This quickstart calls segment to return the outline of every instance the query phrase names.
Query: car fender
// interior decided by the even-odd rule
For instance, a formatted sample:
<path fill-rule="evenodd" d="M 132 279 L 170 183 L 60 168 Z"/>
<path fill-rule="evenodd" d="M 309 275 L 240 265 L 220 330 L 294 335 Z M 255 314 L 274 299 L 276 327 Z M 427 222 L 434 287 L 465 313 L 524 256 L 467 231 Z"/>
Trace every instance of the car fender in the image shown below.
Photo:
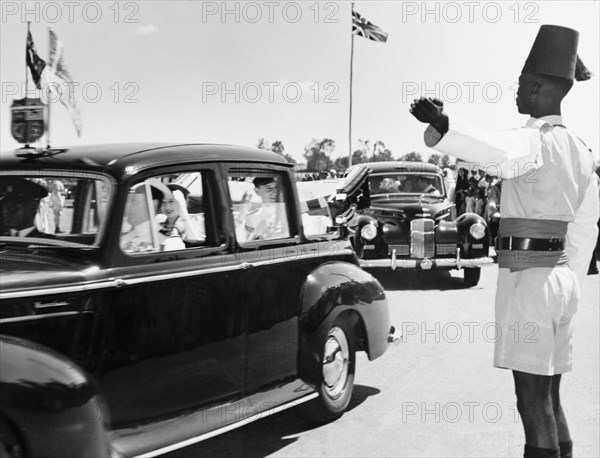
<path fill-rule="evenodd" d="M 300 377 L 311 384 L 319 384 L 322 378 L 321 367 L 323 343 L 330 328 L 338 319 L 346 319 L 354 331 L 354 338 L 358 348 L 366 351 L 370 360 L 380 357 L 387 349 L 390 330 L 390 322 L 389 311 L 384 289 L 374 277 L 354 264 L 342 262 L 332 262 L 322 265 L 310 273 L 302 286 L 300 298 L 302 311 L 299 317 L 300 343 L 298 366 Z"/>
<path fill-rule="evenodd" d="M 459 239 L 462 242 L 461 257 L 470 257 L 487 256 L 489 245 L 489 231 L 487 223 L 480 215 L 473 213 L 464 213 L 457 218 L 456 221 Z M 482 239 L 478 240 L 471 236 L 469 229 L 474 223 L 481 223 L 485 228 L 485 235 Z M 471 247 L 475 244 L 481 244 L 483 248 L 474 249 Z"/>
<path fill-rule="evenodd" d="M 458 226 L 455 221 L 447 221 L 441 220 L 436 229 L 436 239 L 437 243 L 455 244 L 459 242 L 459 230 Z"/>
<path fill-rule="evenodd" d="M 375 224 L 378 228 L 378 237 L 382 236 L 381 230 L 382 230 L 376 219 L 368 215 L 358 215 L 357 222 L 354 237 L 354 248 L 357 253 L 361 253 L 364 246 L 364 242 L 361 236 L 361 229 L 366 225 L 370 223 Z"/>
<path fill-rule="evenodd" d="M 12 428 L 26 450 L 26 456 L 36 457 L 41 456 L 66 458 L 71 457 L 110 457 L 110 446 L 107 432 L 109 425 L 107 411 L 99 394 L 96 383 L 80 368 L 67 358 L 48 348 L 32 342 L 0 334 L 0 415 Z"/>

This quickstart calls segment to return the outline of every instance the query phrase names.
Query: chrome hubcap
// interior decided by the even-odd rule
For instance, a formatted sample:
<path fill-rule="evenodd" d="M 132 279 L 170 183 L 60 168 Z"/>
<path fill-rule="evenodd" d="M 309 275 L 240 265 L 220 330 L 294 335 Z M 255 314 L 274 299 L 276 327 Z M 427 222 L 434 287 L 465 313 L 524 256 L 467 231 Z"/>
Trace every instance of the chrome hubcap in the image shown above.
<path fill-rule="evenodd" d="M 345 388 L 348 376 L 349 364 L 349 345 L 345 333 L 338 327 L 333 327 L 329 332 L 325 346 L 324 351 L 322 368 L 324 380 L 324 386 L 326 394 L 330 397 L 334 399 L 338 398 L 343 392 Z"/>

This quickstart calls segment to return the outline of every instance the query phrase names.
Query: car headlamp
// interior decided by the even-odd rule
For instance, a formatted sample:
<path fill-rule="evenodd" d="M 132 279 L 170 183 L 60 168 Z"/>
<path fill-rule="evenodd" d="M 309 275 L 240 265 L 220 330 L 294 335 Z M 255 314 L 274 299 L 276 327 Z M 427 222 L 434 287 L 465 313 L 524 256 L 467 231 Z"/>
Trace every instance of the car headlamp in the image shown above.
<path fill-rule="evenodd" d="M 480 223 L 476 223 L 472 225 L 471 226 L 469 230 L 472 237 L 478 240 L 482 239 L 485 235 L 485 226 Z"/>
<path fill-rule="evenodd" d="M 362 227 L 362 228 L 360 232 L 361 237 L 365 240 L 370 241 L 374 239 L 377 235 L 377 229 L 376 225 L 372 223 L 369 223 Z"/>

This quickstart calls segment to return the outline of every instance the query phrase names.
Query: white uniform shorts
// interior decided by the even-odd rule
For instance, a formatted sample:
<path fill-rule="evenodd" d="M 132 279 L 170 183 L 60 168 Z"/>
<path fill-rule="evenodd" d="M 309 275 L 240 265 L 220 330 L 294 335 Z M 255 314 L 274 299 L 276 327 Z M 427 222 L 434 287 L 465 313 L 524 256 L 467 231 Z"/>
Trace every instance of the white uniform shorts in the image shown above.
<path fill-rule="evenodd" d="M 579 287 L 575 273 L 567 266 L 547 268 L 533 268 L 512 272 L 507 268 L 499 269 L 495 307 L 496 333 L 494 359 L 494 366 L 534 374 L 549 376 L 568 372 L 572 369 L 573 327 L 573 317 L 577 309 L 579 297 Z"/>

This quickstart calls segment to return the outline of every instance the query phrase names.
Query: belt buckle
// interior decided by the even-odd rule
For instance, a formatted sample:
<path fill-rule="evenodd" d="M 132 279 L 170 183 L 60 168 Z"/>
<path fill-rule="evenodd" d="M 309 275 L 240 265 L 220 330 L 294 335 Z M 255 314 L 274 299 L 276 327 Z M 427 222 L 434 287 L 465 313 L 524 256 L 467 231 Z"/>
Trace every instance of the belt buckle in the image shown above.
<path fill-rule="evenodd" d="M 497 236 L 494 240 L 494 247 L 496 251 L 509 249 L 507 250 L 512 250 L 512 236 L 506 237 Z M 508 239 L 509 243 L 509 244 L 508 248 L 504 248 L 503 246 L 502 239 Z"/>
<path fill-rule="evenodd" d="M 562 237 L 554 236 L 553 236 L 549 238 L 549 242 L 548 251 L 558 251 L 563 240 Z"/>

